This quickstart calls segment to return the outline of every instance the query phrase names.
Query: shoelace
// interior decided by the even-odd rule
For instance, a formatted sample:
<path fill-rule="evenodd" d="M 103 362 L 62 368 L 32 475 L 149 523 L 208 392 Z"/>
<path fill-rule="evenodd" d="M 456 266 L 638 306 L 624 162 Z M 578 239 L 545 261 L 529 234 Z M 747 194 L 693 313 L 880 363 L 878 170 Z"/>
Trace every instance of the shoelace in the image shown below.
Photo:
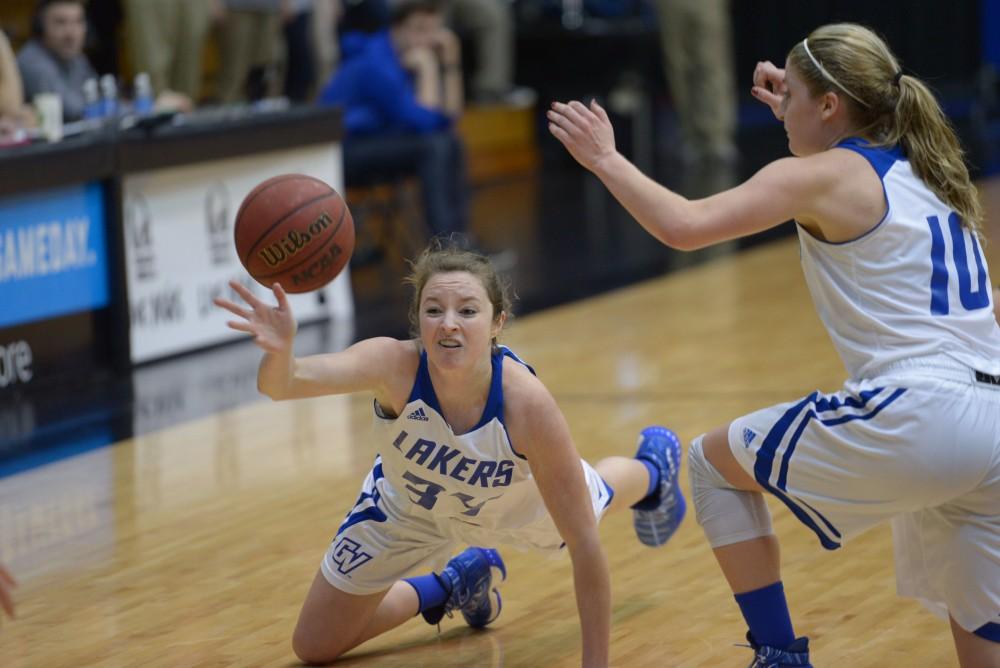
<path fill-rule="evenodd" d="M 477 594 L 472 588 L 466 587 L 466 588 L 459 590 L 454 605 L 445 605 L 445 614 L 452 618 L 454 609 L 461 609 L 475 598 Z"/>
<path fill-rule="evenodd" d="M 456 602 L 452 605 L 447 602 L 445 604 L 444 614 L 450 619 L 454 617 L 454 610 L 457 609 L 461 610 L 464 606 L 474 598 L 474 594 L 471 589 L 467 587 L 463 590 L 459 590 Z M 441 624 L 439 620 L 437 624 L 437 630 L 440 635 L 441 632 Z"/>
<path fill-rule="evenodd" d="M 749 644 L 743 643 L 734 643 L 733 646 L 751 649 L 755 652 L 754 661 L 750 664 L 749 668 L 769 668 L 772 666 L 777 666 L 780 664 L 774 663 L 761 663 L 761 658 L 757 653 L 757 648 L 756 648 Z"/>

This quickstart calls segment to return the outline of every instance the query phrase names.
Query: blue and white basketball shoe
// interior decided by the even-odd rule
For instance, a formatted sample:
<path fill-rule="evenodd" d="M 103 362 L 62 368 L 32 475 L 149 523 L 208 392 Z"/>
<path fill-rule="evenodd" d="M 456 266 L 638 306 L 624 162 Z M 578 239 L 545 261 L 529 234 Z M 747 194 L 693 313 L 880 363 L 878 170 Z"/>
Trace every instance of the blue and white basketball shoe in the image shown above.
<path fill-rule="evenodd" d="M 681 455 L 680 439 L 673 431 L 661 426 L 648 426 L 641 432 L 635 457 L 650 462 L 658 469 L 660 476 L 659 489 L 633 506 L 633 523 L 639 539 L 643 544 L 653 547 L 665 544 L 679 527 L 686 512 L 686 503 L 679 486 L 679 475 Z"/>
<path fill-rule="evenodd" d="M 451 559 L 438 576 L 450 593 L 444 604 L 423 612 L 424 619 L 431 624 L 438 624 L 445 614 L 451 616 L 454 610 L 459 610 L 468 625 L 475 628 L 484 627 L 494 621 L 500 614 L 502 605 L 500 593 L 497 588 L 506 578 L 505 564 L 497 551 L 493 549 L 477 547 L 470 547 Z"/>
<path fill-rule="evenodd" d="M 755 658 L 748 668 L 812 668 L 809 658 L 808 637 L 797 638 L 788 648 L 781 650 L 767 646 L 758 645 L 748 631 L 747 639 L 755 653 Z"/>

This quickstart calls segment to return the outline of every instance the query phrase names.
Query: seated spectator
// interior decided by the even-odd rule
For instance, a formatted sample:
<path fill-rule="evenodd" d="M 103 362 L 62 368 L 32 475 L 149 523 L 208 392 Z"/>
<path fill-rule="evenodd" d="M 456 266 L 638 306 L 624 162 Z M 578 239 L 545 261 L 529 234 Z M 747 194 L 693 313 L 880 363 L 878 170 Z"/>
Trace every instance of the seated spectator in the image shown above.
<path fill-rule="evenodd" d="M 23 86 L 15 57 L 7 37 L 0 30 L 0 145 L 23 140 L 24 128 L 31 127 L 36 123 L 32 109 L 24 104 L 24 97 Z"/>
<path fill-rule="evenodd" d="M 83 0 L 38 0 L 32 24 L 33 37 L 21 50 L 17 57 L 17 61 L 24 87 L 25 97 L 30 102 L 38 93 L 57 93 L 62 99 L 64 121 L 74 121 L 83 118 L 85 104 L 83 92 L 83 82 L 97 76 L 83 51 L 87 28 Z"/>
<path fill-rule="evenodd" d="M 320 103 L 344 106 L 344 165 L 346 186 L 368 185 L 411 174 L 420 177 L 425 219 L 432 235 L 463 233 L 467 230 L 467 191 L 464 150 L 452 123 L 462 112 L 463 96 L 458 38 L 444 27 L 440 5 L 432 0 L 403 0 L 393 7 L 390 27 L 372 33 L 350 32 L 341 33 L 341 66 L 320 94 Z M 352 19 L 348 11 L 344 20 Z"/>

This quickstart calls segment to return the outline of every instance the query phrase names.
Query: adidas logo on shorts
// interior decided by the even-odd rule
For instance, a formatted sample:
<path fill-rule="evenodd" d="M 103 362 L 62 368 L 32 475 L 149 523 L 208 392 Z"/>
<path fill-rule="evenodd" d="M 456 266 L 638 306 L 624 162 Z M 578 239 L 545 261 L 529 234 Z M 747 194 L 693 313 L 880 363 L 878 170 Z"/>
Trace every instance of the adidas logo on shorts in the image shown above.
<path fill-rule="evenodd" d="M 410 420 L 427 421 L 429 420 L 423 408 L 419 408 L 411 413 L 406 418 Z"/>

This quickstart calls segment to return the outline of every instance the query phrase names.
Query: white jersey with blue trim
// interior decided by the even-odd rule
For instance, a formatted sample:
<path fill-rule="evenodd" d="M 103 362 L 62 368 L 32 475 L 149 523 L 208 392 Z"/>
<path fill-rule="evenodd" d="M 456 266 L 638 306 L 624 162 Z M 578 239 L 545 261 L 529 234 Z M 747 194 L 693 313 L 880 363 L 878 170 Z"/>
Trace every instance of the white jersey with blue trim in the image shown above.
<path fill-rule="evenodd" d="M 397 519 L 435 526 L 437 532 L 473 544 L 507 543 L 543 549 L 558 548 L 562 541 L 545 506 L 526 460 L 513 449 L 505 426 L 502 381 L 503 360 L 508 357 L 532 369 L 505 346 L 492 355 L 492 381 L 487 402 L 479 422 L 467 433 L 456 435 L 443 416 L 430 377 L 426 352 L 421 352 L 420 362 L 409 400 L 397 418 L 382 416 L 376 403 L 375 434 L 381 457 L 380 504 Z"/>
<path fill-rule="evenodd" d="M 798 225 L 803 271 L 817 309 L 852 379 L 868 378 L 887 365 L 906 359 L 946 355 L 973 369 L 993 375 L 1000 375 L 1000 330 L 993 316 L 991 283 L 979 242 L 954 212 L 935 195 L 914 172 L 900 148 L 875 148 L 853 137 L 837 145 L 865 156 L 882 181 L 887 205 L 886 215 L 873 229 L 857 239 L 841 243 L 823 242 Z"/>

